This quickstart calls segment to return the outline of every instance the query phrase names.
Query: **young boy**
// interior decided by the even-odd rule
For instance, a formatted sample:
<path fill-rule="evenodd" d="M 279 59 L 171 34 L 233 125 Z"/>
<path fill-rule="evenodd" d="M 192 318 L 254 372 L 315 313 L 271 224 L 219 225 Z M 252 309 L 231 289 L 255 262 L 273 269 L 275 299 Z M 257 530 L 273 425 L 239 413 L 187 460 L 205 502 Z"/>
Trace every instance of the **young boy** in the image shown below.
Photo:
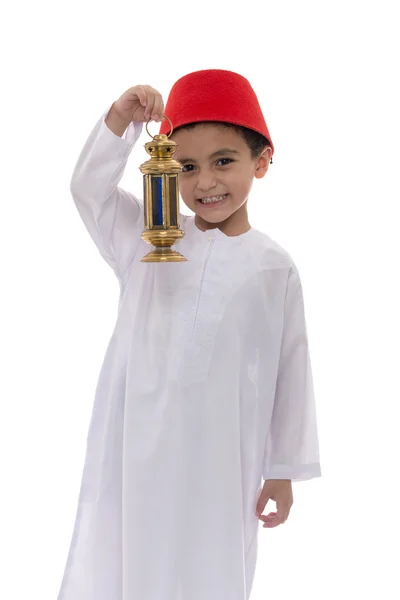
<path fill-rule="evenodd" d="M 150 247 L 140 238 L 144 227 L 142 202 L 118 186 L 131 151 L 141 134 L 143 122 L 153 119 L 162 123 L 160 133 L 170 133 L 161 95 L 151 86 L 135 86 L 123 94 L 94 128 L 80 156 L 72 178 L 71 191 L 78 210 L 99 251 L 116 274 L 120 287 L 119 313 L 99 379 L 90 428 L 76 523 L 59 600 L 248 600 L 256 566 L 258 523 L 271 528 L 286 521 L 293 501 L 291 482 L 320 476 L 317 425 L 301 283 L 294 261 L 277 243 L 248 224 L 247 202 L 254 179 L 266 176 L 274 148 L 255 93 L 247 79 L 230 71 L 206 70 L 188 74 L 173 86 L 165 110 L 175 129 L 170 137 L 179 144 L 174 157 L 184 165 L 180 178 L 180 197 L 196 215 L 180 219 L 185 235 L 178 249 L 189 261 L 182 263 L 141 263 Z M 269 499 L 276 502 L 277 512 L 262 514 Z"/>

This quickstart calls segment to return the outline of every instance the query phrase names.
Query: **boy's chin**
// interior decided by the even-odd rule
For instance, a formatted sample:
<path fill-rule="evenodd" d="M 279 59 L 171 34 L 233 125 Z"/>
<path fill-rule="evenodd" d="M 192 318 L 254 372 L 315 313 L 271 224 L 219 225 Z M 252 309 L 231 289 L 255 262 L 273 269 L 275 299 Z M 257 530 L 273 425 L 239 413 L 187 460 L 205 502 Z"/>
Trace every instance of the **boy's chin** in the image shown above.
<path fill-rule="evenodd" d="M 217 224 L 221 223 L 225 221 L 233 214 L 229 211 L 219 210 L 221 211 L 213 210 L 209 210 L 205 211 L 200 209 L 200 211 L 197 206 L 195 213 L 202 221 L 212 224 Z"/>

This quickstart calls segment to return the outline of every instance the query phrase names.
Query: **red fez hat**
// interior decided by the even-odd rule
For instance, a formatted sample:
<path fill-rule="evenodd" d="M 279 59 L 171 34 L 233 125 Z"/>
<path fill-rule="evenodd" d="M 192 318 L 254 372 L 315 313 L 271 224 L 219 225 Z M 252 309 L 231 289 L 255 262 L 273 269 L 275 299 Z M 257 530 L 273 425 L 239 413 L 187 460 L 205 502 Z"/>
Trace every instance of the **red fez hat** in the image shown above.
<path fill-rule="evenodd" d="M 267 138 L 274 153 L 274 147 L 257 97 L 248 80 L 244 77 L 231 71 L 213 69 L 199 71 L 188 74 L 179 79 L 172 87 L 165 108 L 165 115 L 171 119 L 174 129 L 184 125 L 205 121 L 212 121 L 229 123 L 245 127 L 261 134 Z M 160 134 L 169 134 L 171 127 L 168 120 L 164 119 L 161 124 Z"/>

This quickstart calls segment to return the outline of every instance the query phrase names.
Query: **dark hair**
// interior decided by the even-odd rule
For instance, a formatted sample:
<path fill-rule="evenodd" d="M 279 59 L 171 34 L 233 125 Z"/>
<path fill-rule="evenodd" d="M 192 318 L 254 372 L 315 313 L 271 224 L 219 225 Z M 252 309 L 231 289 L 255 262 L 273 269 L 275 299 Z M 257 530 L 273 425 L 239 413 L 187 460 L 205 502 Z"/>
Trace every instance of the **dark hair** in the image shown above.
<path fill-rule="evenodd" d="M 271 147 L 270 141 L 263 135 L 255 131 L 245 127 L 229 123 L 217 121 L 200 121 L 202 122 L 192 123 L 181 126 L 174 130 L 175 132 L 184 129 L 193 129 L 198 125 L 207 124 L 211 124 L 228 128 L 235 130 L 243 138 L 250 150 L 252 159 L 258 158 L 266 147 Z"/>

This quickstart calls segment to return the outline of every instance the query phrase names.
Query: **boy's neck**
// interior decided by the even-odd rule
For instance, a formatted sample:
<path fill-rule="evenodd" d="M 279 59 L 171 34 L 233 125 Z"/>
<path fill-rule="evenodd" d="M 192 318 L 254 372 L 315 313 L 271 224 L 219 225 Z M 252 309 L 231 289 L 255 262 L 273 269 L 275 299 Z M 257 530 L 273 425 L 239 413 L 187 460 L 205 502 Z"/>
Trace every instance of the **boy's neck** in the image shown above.
<path fill-rule="evenodd" d="M 204 220 L 196 214 L 195 217 L 195 225 L 202 231 L 218 228 L 227 236 L 236 236 L 244 234 L 252 228 L 249 222 L 247 208 L 247 201 L 234 213 L 230 217 L 224 221 L 219 223 L 210 223 Z"/>

